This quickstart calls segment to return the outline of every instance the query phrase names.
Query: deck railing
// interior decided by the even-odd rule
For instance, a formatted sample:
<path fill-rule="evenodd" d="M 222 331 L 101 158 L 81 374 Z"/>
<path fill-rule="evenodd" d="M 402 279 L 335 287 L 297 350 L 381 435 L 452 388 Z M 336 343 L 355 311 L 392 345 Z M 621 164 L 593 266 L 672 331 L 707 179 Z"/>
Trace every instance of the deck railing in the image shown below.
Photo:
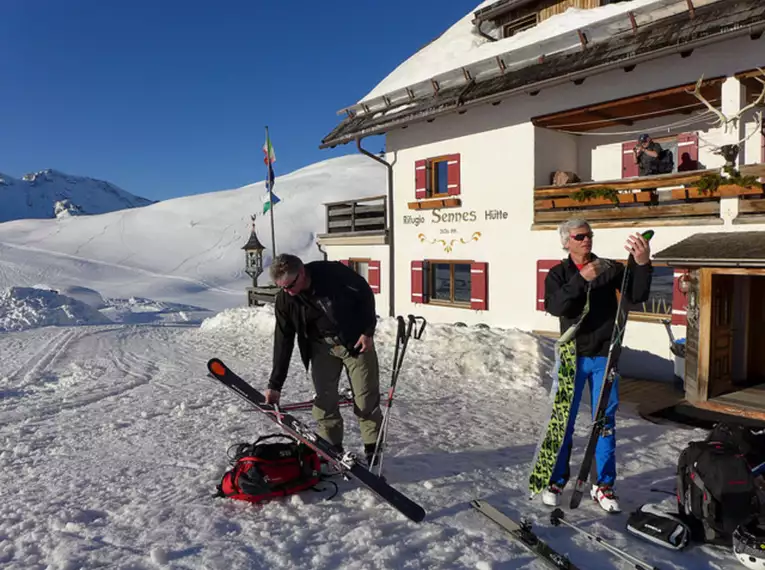
<path fill-rule="evenodd" d="M 326 234 L 355 234 L 362 233 L 383 232 L 387 231 L 387 217 L 386 198 L 384 195 L 330 203 L 325 204 L 326 210 Z"/>
<path fill-rule="evenodd" d="M 765 193 L 762 182 L 765 171 L 765 164 L 753 164 L 740 167 L 740 179 L 731 181 L 719 177 L 720 170 L 713 169 L 595 182 L 589 182 L 552 186 L 536 187 L 534 193 L 534 225 L 554 224 L 579 214 L 593 222 L 621 222 L 643 220 L 678 219 L 692 225 L 693 218 L 720 217 L 720 199 L 724 197 L 740 197 L 739 214 L 765 213 Z"/>

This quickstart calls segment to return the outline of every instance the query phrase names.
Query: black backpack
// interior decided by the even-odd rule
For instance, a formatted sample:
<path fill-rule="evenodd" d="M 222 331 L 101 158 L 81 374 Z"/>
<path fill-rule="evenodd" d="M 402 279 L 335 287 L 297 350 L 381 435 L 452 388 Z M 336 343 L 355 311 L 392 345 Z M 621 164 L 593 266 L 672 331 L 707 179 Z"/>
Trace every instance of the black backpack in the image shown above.
<path fill-rule="evenodd" d="M 715 425 L 706 439 L 708 441 L 717 441 L 728 442 L 736 446 L 744 456 L 751 470 L 753 470 L 765 462 L 765 430 L 756 431 L 743 425 L 726 422 L 720 422 Z"/>
<path fill-rule="evenodd" d="M 760 504 L 751 468 L 738 446 L 727 440 L 717 441 L 714 429 L 705 441 L 690 442 L 680 455 L 677 468 L 677 496 L 679 512 L 690 525 L 696 540 L 713 544 L 732 545 L 733 531 L 741 524 L 745 524 L 757 518 L 760 511 Z"/>

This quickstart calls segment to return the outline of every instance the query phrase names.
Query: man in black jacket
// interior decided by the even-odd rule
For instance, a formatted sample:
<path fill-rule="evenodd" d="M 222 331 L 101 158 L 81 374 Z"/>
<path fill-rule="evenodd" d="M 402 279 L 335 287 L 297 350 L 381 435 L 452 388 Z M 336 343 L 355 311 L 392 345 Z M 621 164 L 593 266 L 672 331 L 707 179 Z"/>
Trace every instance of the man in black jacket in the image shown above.
<path fill-rule="evenodd" d="M 577 352 L 575 389 L 565 436 L 548 488 L 541 494 L 544 504 L 558 506 L 559 497 L 569 477 L 569 462 L 575 421 L 585 384 L 589 385 L 594 414 L 601 388 L 618 305 L 617 292 L 620 288 L 625 268 L 622 263 L 597 257 L 592 251 L 593 233 L 587 221 L 582 219 L 572 219 L 560 225 L 559 230 L 562 247 L 570 253 L 567 259 L 550 269 L 545 281 L 545 311 L 560 318 L 561 334 L 575 322 L 583 310 L 589 288 L 590 309 L 576 333 L 576 348 Z M 617 497 L 613 490 L 616 474 L 615 445 L 615 415 L 619 404 L 617 376 L 614 382 L 606 411 L 606 424 L 596 447 L 597 482 L 592 486 L 591 495 L 605 511 L 616 512 L 620 511 Z M 627 285 L 627 291 L 620 291 L 632 303 L 642 303 L 649 298 L 652 275 L 649 244 L 639 233 L 629 237 L 624 248 L 634 257 L 636 264 Z M 617 362 L 619 353 L 611 356 Z"/>
<path fill-rule="evenodd" d="M 275 328 L 273 368 L 265 395 L 268 403 L 278 403 L 282 387 L 287 375 L 296 336 L 302 361 L 307 370 L 310 365 L 316 395 L 312 414 L 318 424 L 319 434 L 341 451 L 344 431 L 342 416 L 339 409 L 338 385 L 343 368 L 348 372 L 354 397 L 354 413 L 358 418 L 367 461 L 372 459 L 382 419 L 379 391 L 379 367 L 373 339 L 377 321 L 374 295 L 367 281 L 352 269 L 339 262 L 317 261 L 305 264 L 296 256 L 281 253 L 270 266 L 271 279 L 281 288 L 275 299 Z"/>

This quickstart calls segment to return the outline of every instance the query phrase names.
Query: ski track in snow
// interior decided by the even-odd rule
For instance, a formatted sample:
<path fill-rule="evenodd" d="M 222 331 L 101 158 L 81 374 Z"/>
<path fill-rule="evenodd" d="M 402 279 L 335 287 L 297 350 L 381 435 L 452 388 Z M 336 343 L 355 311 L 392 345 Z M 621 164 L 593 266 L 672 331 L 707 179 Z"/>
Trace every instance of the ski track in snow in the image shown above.
<path fill-rule="evenodd" d="M 423 506 L 428 514 L 423 524 L 411 523 L 354 481 L 338 480 L 339 496 L 325 502 L 328 492 L 310 492 L 258 506 L 211 497 L 227 463 L 226 448 L 278 429 L 206 375 L 206 360 L 216 355 L 262 390 L 271 362 L 270 322 L 256 326 L 263 334 L 178 326 L 122 325 L 45 328 L 0 335 L 0 363 L 21 363 L 0 379 L 0 518 L 0 565 L 7 570 L 101 568 L 147 569 L 386 568 L 543 568 L 468 506 L 472 497 L 484 497 L 511 517 L 530 516 L 540 537 L 588 570 L 624 569 L 628 566 L 569 529 L 550 527 L 548 508 L 527 498 L 525 482 L 548 399 L 538 373 L 549 364 L 532 335 L 431 325 L 421 341 L 410 341 L 392 411 L 386 469 L 389 482 Z M 586 499 L 577 511 L 566 510 L 566 517 L 637 556 L 665 569 L 733 569 L 739 566 L 729 553 L 707 546 L 677 554 L 630 538 L 623 529 L 627 513 L 644 502 L 674 499 L 648 491 L 653 486 L 672 488 L 676 456 L 687 441 L 703 433 L 648 424 L 629 410 L 621 410 L 618 421 L 619 485 L 624 513 L 609 516 Z M 312 393 L 296 353 L 284 391 L 285 402 L 309 399 Z M 380 326 L 379 348 L 383 388 L 387 388 L 395 325 L 385 319 Z M 346 449 L 361 448 L 357 422 L 346 407 Z M 587 429 L 586 419 L 579 423 L 571 467 L 576 473 Z M 298 412 L 298 416 L 312 423 L 310 412 Z M 585 418 L 590 409 L 584 405 L 579 418 Z"/>

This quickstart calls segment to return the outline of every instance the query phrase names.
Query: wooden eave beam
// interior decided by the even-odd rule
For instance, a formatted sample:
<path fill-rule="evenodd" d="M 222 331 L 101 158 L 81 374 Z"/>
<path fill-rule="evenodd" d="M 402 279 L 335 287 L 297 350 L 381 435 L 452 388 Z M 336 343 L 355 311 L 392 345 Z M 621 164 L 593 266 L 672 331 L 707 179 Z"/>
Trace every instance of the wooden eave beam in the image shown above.
<path fill-rule="evenodd" d="M 538 116 L 532 118 L 532 125 L 543 127 L 548 126 L 561 119 L 573 117 L 582 113 L 591 113 L 594 111 L 600 111 L 626 105 L 633 103 L 640 103 L 660 99 L 669 95 L 685 94 L 686 90 L 693 90 L 695 84 L 690 83 L 683 85 L 624 98 L 582 107 L 561 112 Z M 726 78 L 723 76 L 707 79 L 703 84 L 703 88 L 708 88 L 722 83 Z"/>

